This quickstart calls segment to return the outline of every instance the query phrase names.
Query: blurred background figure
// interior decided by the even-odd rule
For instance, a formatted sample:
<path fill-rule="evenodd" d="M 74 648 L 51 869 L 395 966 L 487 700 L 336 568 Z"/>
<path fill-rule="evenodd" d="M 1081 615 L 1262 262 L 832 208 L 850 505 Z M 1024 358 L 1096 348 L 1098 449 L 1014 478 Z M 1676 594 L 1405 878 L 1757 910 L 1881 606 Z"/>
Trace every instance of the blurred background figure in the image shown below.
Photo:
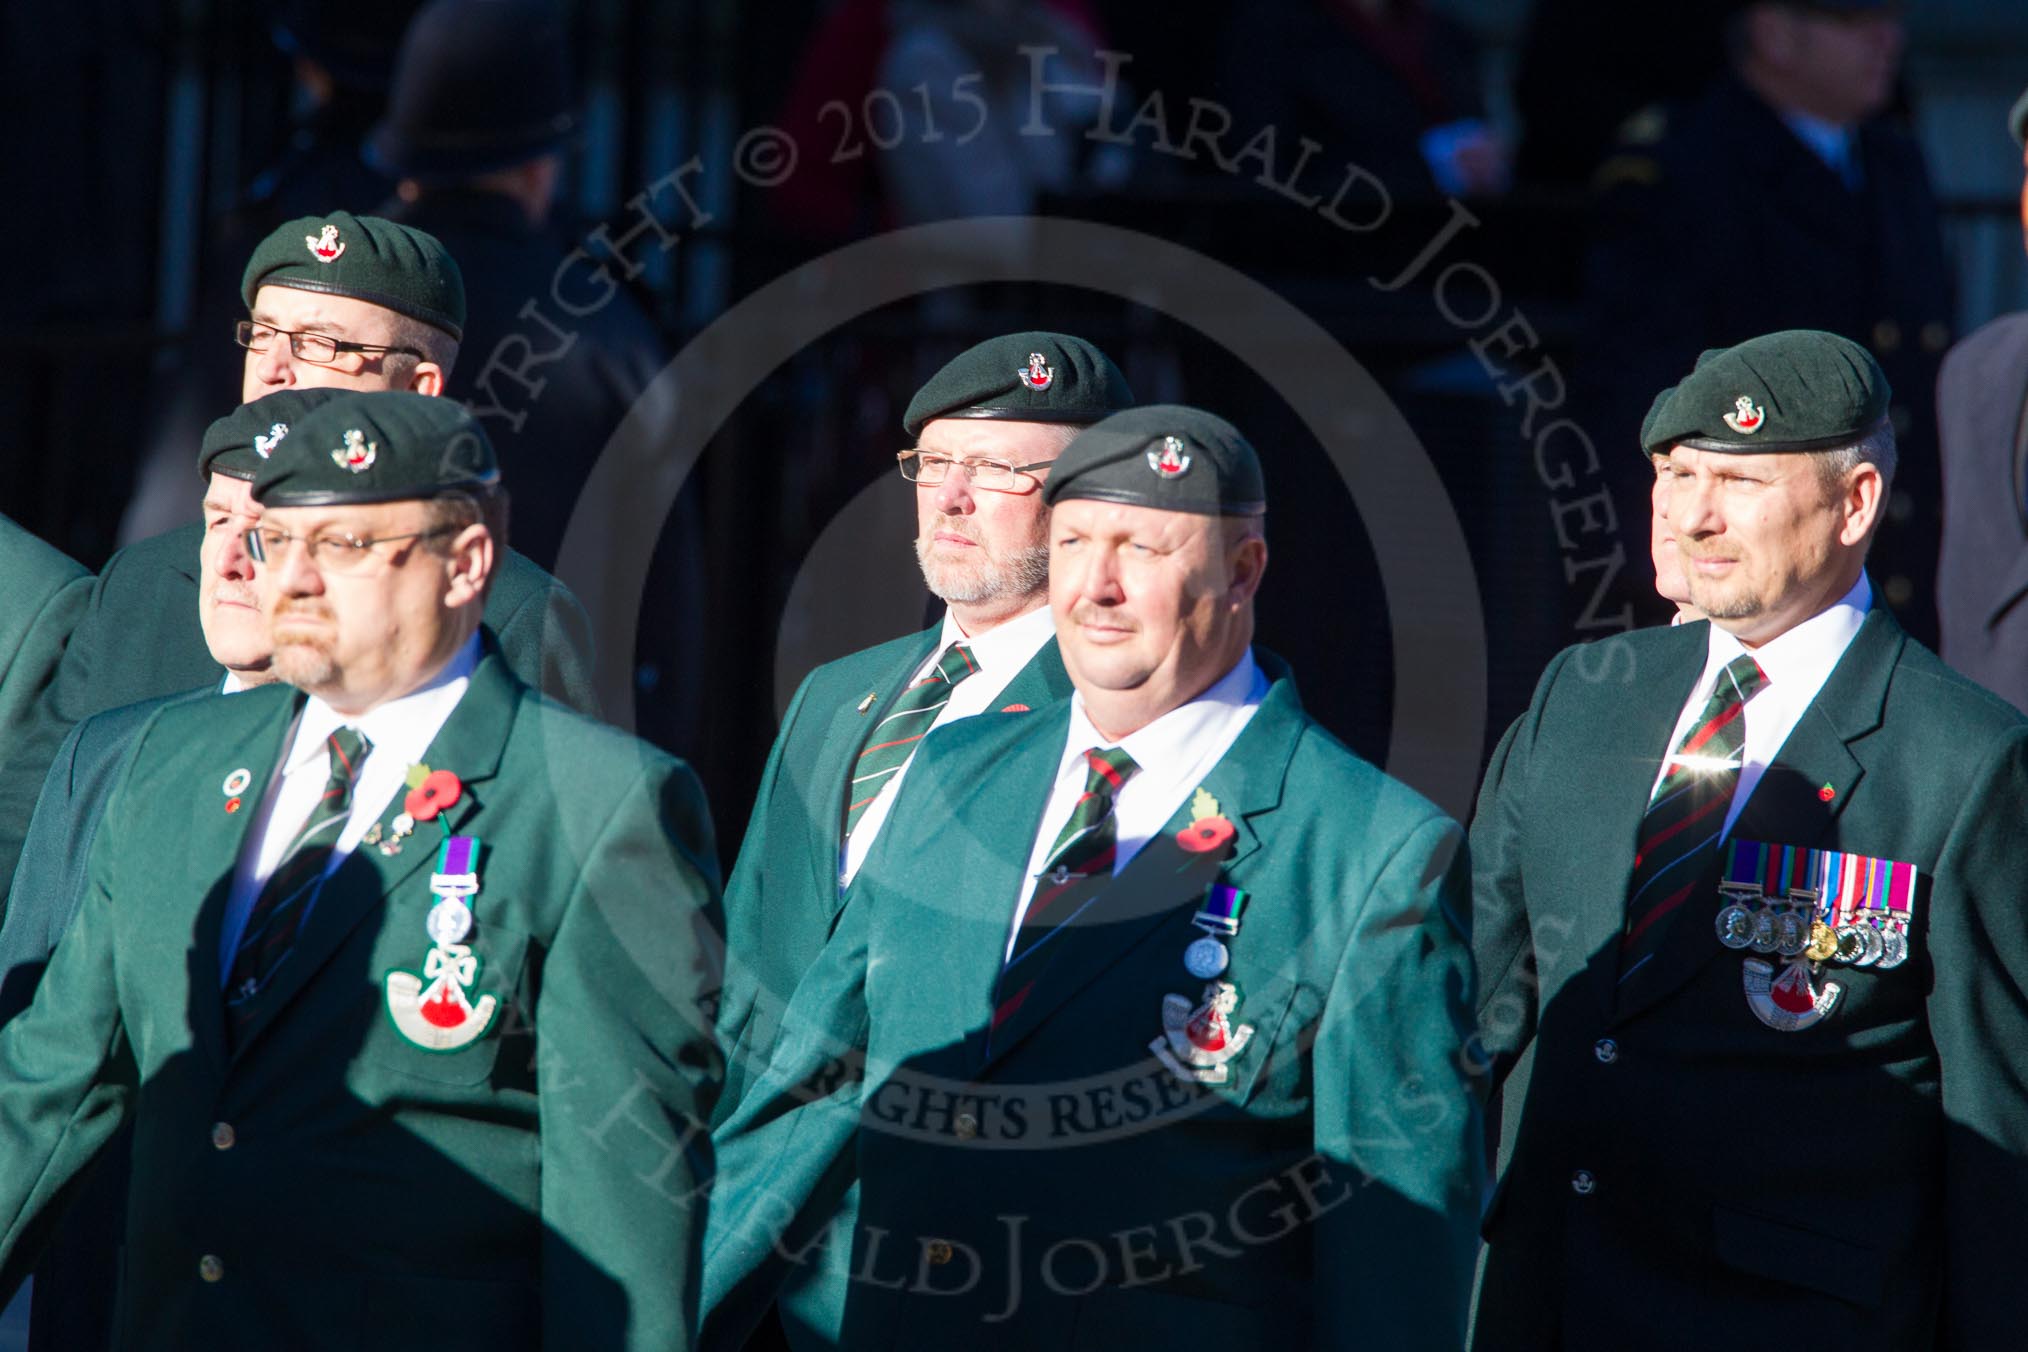
<path fill-rule="evenodd" d="M 1937 599 L 1942 631 L 1941 655 L 1954 667 L 2023 710 L 2028 710 L 2028 310 L 1995 318 L 1955 346 L 1945 359 L 1938 389 L 1944 516 Z M 2028 172 L 2028 93 L 2024 92 L 2009 111 L 2009 128 Z M 2024 237 L 2028 243 L 2028 173 L 2024 172 L 2020 203 Z"/>
<path fill-rule="evenodd" d="M 285 128 L 278 149 L 248 175 L 227 185 L 227 202 L 197 242 L 197 281 L 190 296 L 187 335 L 161 362 L 151 401 L 156 415 L 140 435 L 145 452 L 134 494 L 120 520 L 120 541 L 130 542 L 163 533 L 194 518 L 187 482 L 189 454 L 219 409 L 237 403 L 243 355 L 230 343 L 231 326 L 239 317 L 239 272 L 253 246 L 284 220 L 341 209 L 367 213 L 393 189 L 393 180 L 362 160 L 362 141 L 384 105 L 396 44 L 422 0 L 363 0 L 343 6 L 309 0 L 282 0 L 269 14 L 266 37 L 285 60 L 288 76 L 273 105 L 262 110 Z"/>
<path fill-rule="evenodd" d="M 1521 41 L 1514 80 L 1514 108 L 1522 127 L 1514 172 L 1519 181 L 1535 187 L 1582 189 L 1611 150 L 1624 122 L 1648 104 L 1692 99 L 1727 69 L 1723 21 L 1746 0 L 1683 0 L 1663 6 L 1628 5 L 1622 0 L 1534 0 Z"/>
<path fill-rule="evenodd" d="M 1869 565 L 1882 599 L 1916 638 L 1936 644 L 1934 587 L 1941 507 L 1932 399 L 1936 374 L 1952 334 L 1954 290 L 1939 215 L 1921 150 L 1903 119 L 1892 112 L 1905 37 L 1898 6 L 1878 0 L 1819 0 L 1811 4 L 1755 3 L 1726 20 L 1728 70 L 1689 105 L 1648 109 L 1628 122 L 1617 150 L 1596 175 L 1602 193 L 1586 275 L 1586 315 L 1579 375 L 1602 444 L 1632 436 L 1647 395 L 1690 366 L 1699 352 L 1780 328 L 1823 328 L 1867 345 L 1889 375 L 1903 460 Z M 1622 520 L 1636 521 L 1645 483 L 1621 482 Z"/>
<path fill-rule="evenodd" d="M 1509 176 L 1509 149 L 1487 119 L 1475 40 L 1463 25 L 1426 0 L 1244 0 L 1225 12 L 1221 87 L 1242 137 L 1270 125 L 1286 145 L 1306 136 L 1381 178 L 1395 197 L 1495 196 L 1505 190 Z"/>

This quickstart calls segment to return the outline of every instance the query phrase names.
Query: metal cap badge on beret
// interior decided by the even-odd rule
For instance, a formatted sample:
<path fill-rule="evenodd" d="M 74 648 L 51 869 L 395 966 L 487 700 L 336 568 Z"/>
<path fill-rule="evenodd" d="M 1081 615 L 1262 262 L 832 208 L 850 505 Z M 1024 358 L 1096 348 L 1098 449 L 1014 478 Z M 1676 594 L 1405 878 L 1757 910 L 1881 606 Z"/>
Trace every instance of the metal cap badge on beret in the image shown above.
<path fill-rule="evenodd" d="M 260 287 L 272 285 L 350 297 L 402 313 L 461 339 L 467 307 L 461 270 L 440 241 L 422 230 L 376 217 L 360 217 L 341 211 L 322 216 L 303 217 L 284 223 L 257 245 L 243 274 L 242 299 L 250 312 Z"/>
<path fill-rule="evenodd" d="M 936 418 L 979 418 L 1061 423 L 1092 423 L 1133 404 L 1132 392 L 1118 367 L 1091 343 L 1071 335 L 1034 331 L 995 337 L 972 347 L 948 362 L 917 392 L 905 411 L 903 426 L 909 437 L 919 436 L 925 424 Z"/>
<path fill-rule="evenodd" d="M 1266 508 L 1263 475 L 1255 450 L 1230 423 L 1202 410 L 1178 405 L 1151 405 L 1115 414 L 1080 433 L 1059 456 L 1042 492 L 1046 503 L 1081 498 L 1204 515 L 1242 517 L 1264 515 Z"/>
<path fill-rule="evenodd" d="M 400 391 L 343 391 L 302 417 L 256 475 L 251 496 L 266 507 L 350 505 L 430 498 L 455 490 L 486 491 L 501 485 L 495 452 L 481 425 L 459 401 Z"/>
<path fill-rule="evenodd" d="M 364 146 L 367 161 L 390 174 L 429 183 L 481 174 L 520 164 L 561 146 L 577 124 L 570 87 L 570 51 L 563 13 L 547 0 L 433 0 L 415 18 L 403 37 L 385 119 L 376 126 Z"/>
<path fill-rule="evenodd" d="M 341 389 L 329 387 L 285 388 L 245 404 L 213 422 L 203 435 L 198 462 L 199 477 L 207 479 L 214 473 L 251 482 L 289 434 L 291 428 L 316 407 L 343 393 Z"/>
<path fill-rule="evenodd" d="M 1731 454 L 1826 450 L 1855 442 L 1874 430 L 1887 415 L 1891 393 L 1885 374 L 1865 347 L 1837 335 L 1817 330 L 1788 330 L 1757 337 L 1730 348 L 1706 350 L 1690 375 L 1660 396 L 1641 432 L 1644 452 L 1666 451 L 1676 445 Z"/>

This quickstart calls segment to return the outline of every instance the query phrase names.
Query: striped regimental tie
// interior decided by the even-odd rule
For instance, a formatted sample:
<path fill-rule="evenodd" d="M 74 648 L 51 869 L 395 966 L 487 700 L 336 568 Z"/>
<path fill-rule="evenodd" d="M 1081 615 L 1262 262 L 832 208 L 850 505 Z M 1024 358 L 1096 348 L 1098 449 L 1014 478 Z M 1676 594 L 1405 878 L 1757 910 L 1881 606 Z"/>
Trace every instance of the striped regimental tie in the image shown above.
<path fill-rule="evenodd" d="M 1717 844 L 1739 776 L 1744 744 L 1746 703 L 1769 682 L 1753 658 L 1743 653 L 1723 667 L 1705 704 L 1676 748 L 1642 819 L 1628 895 L 1626 926 L 1619 951 L 1622 982 L 1652 956 L 1664 919 L 1689 899 L 1703 870 L 1703 863 Z"/>
<path fill-rule="evenodd" d="M 254 902 L 236 947 L 224 989 L 230 1029 L 236 1034 L 251 1015 L 254 999 L 287 955 L 323 881 L 332 854 L 349 818 L 356 775 L 372 748 L 369 740 L 354 728 L 340 727 L 327 739 L 328 775 L 325 790 Z"/>
<path fill-rule="evenodd" d="M 922 737 L 929 731 L 957 685 L 979 670 L 966 644 L 959 642 L 949 645 L 939 657 L 935 669 L 900 694 L 894 705 L 868 734 L 868 744 L 855 761 L 845 809 L 844 831 L 847 838 L 886 784 L 908 763 Z"/>
<path fill-rule="evenodd" d="M 1123 748 L 1089 749 L 1085 754 L 1088 772 L 1085 789 L 1059 833 L 1023 917 L 999 982 L 992 1025 L 995 1030 L 1017 1011 L 1033 991 L 1041 965 L 1030 961 L 1064 926 L 1072 922 L 1111 883 L 1117 851 L 1117 834 L 1114 812 L 1119 792 L 1140 768 Z"/>

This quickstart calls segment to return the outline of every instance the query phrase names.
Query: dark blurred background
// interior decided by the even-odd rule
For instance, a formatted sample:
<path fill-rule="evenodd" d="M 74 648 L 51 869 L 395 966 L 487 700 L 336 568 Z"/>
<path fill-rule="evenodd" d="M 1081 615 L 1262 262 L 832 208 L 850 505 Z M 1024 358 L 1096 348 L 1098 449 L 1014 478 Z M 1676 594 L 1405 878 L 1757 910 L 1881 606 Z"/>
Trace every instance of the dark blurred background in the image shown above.
<path fill-rule="evenodd" d="M 515 543 L 551 567 L 572 509 L 620 523 L 624 510 L 575 500 L 599 449 L 657 369 L 745 295 L 839 246 L 903 225 L 973 214 L 1074 216 L 1146 232 L 1241 270 L 1299 308 L 1372 373 L 1433 460 L 1471 547 L 1478 599 L 1392 617 L 1357 508 L 1323 447 L 1247 361 L 1162 313 L 1159 298 L 1013 283 L 940 289 L 856 318 L 776 367 L 717 432 L 663 526 L 631 637 L 600 652 L 615 715 L 699 766 L 730 858 L 780 710 L 803 667 L 911 622 L 906 488 L 894 474 L 901 407 L 928 372 L 981 337 L 1029 326 L 1080 332 L 1117 356 L 1142 398 L 1198 402 L 1238 422 L 1268 457 L 1273 557 L 1259 640 L 1293 661 L 1307 704 L 1367 756 L 1386 760 L 1395 681 L 1391 626 L 1483 624 L 1490 742 L 1559 647 L 1660 618 L 1647 563 L 1647 467 L 1634 448 L 1640 413 L 1701 348 L 1796 324 L 1835 328 L 1873 347 L 1896 382 L 1908 470 L 1874 578 L 1915 633 L 1932 632 L 1936 502 L 1930 381 L 1949 342 L 2028 299 L 2020 213 L 2022 162 L 2004 113 L 2028 80 L 2028 9 L 2015 0 L 1929 0 L 1918 6 L 1634 5 L 1594 0 L 1250 0 L 1218 5 L 930 0 L 589 0 L 559 9 L 567 96 L 532 77 L 542 53 L 497 53 L 498 76 L 448 110 L 394 80 L 395 52 L 415 4 L 74 1 L 6 7 L 0 60 L 8 196 L 0 293 L 0 508 L 93 568 L 124 542 L 196 516 L 195 436 L 238 399 L 238 272 L 252 243 L 282 219 L 331 209 L 407 211 L 461 256 L 475 315 L 451 390 L 479 404 L 515 389 L 478 385 L 498 337 L 544 297 L 553 260 L 605 223 L 611 240 L 640 219 L 628 201 L 697 156 L 684 187 L 712 219 L 696 227 L 661 194 L 682 244 L 621 249 L 639 270 L 518 428 L 492 423 L 516 498 Z M 565 97 L 573 126 L 548 171 L 405 188 L 360 154 L 394 96 L 414 115 L 482 123 Z M 900 568 L 900 595 L 855 630 L 793 613 L 798 577 L 824 529 L 876 481 L 903 506 L 870 549 Z M 1052 81 L 1099 84 L 1107 51 L 1124 54 L 1105 137 L 1097 98 L 1036 93 L 1022 45 L 1055 47 Z M 743 133 L 765 123 L 796 138 L 796 172 L 764 188 L 734 170 Z M 1386 221 L 1367 179 L 1339 197 L 1349 162 L 1386 187 Z M 1533 440 L 1565 416 L 1597 447 L 1594 464 L 1571 433 Z M 1359 417 L 1326 434 L 1359 453 Z M 1418 270 L 1424 246 L 1454 227 L 1449 249 Z"/>

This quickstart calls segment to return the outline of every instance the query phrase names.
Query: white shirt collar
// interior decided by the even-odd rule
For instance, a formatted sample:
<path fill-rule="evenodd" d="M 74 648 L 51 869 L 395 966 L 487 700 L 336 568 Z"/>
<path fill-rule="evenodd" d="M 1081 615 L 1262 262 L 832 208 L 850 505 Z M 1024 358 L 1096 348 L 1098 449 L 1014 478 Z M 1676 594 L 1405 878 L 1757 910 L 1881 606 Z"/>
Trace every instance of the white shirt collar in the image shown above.
<path fill-rule="evenodd" d="M 480 637 L 475 633 L 437 674 L 413 691 L 384 703 L 355 718 L 346 718 L 315 695 L 308 698 L 299 720 L 297 735 L 283 768 L 293 771 L 315 757 L 323 757 L 325 741 L 341 726 L 352 726 L 365 735 L 375 752 L 387 751 L 409 764 L 418 763 L 449 712 L 461 698 L 481 655 Z"/>
<path fill-rule="evenodd" d="M 1853 586 L 1834 604 L 1751 651 L 1772 687 L 1809 684 L 1820 686 L 1860 628 L 1872 604 L 1871 584 L 1863 571 Z M 1748 651 L 1738 639 L 1714 623 L 1709 628 L 1709 656 L 1706 669 L 1713 669 Z"/>
<path fill-rule="evenodd" d="M 1025 666 L 1054 634 L 1053 618 L 1049 605 L 1045 604 L 1014 619 L 1002 623 L 974 638 L 966 634 L 951 611 L 947 609 L 937 647 L 939 655 L 953 643 L 963 642 L 983 673 L 1014 672 Z"/>
<path fill-rule="evenodd" d="M 224 675 L 219 693 L 228 695 L 241 692 L 249 688 L 236 672 L 227 669 Z"/>
<path fill-rule="evenodd" d="M 1086 713 L 1081 693 L 1074 693 L 1071 703 L 1070 730 L 1063 766 L 1080 759 L 1089 748 L 1117 745 L 1124 749 L 1151 781 L 1160 782 L 1184 773 L 1200 758 L 1212 731 L 1252 705 L 1258 705 L 1267 684 L 1248 647 L 1234 667 L 1198 697 L 1165 714 L 1114 744 L 1096 729 Z"/>

